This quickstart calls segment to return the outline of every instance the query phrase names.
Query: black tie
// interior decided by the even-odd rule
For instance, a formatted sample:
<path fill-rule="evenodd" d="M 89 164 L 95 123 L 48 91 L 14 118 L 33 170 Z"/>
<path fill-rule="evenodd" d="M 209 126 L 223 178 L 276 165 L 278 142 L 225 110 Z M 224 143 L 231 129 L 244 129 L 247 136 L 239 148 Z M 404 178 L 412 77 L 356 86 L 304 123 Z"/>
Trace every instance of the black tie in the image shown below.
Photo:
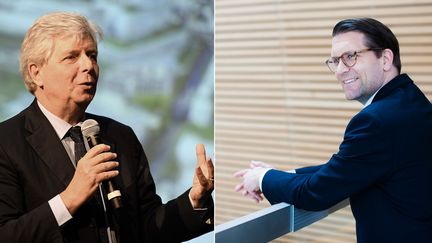
<path fill-rule="evenodd" d="M 86 151 L 84 144 L 82 132 L 81 134 L 81 127 L 79 126 L 75 126 L 71 128 L 70 127 L 69 134 L 71 138 L 74 142 L 75 158 L 75 164 L 85 155 Z"/>

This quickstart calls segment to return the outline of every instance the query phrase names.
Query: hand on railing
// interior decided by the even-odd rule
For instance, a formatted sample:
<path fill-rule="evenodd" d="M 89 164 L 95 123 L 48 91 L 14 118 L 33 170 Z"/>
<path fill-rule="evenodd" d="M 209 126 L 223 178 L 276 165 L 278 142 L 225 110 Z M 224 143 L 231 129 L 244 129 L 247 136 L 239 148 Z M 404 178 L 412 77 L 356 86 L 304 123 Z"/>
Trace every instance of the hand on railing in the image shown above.
<path fill-rule="evenodd" d="M 243 182 L 239 184 L 235 187 L 235 190 L 242 193 L 245 196 L 249 197 L 254 200 L 258 203 L 264 199 L 261 192 L 260 187 L 261 180 L 265 173 L 273 167 L 265 163 L 260 161 L 256 161 L 252 160 L 250 164 L 250 169 L 245 169 L 238 171 L 233 175 L 238 178 L 243 178 Z"/>

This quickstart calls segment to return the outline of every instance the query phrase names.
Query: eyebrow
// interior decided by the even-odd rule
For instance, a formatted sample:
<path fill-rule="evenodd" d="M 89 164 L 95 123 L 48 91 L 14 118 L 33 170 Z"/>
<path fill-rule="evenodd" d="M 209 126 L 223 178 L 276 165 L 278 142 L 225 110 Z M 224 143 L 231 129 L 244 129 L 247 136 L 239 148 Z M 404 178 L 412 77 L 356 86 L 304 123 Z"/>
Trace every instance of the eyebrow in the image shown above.
<path fill-rule="evenodd" d="M 82 50 L 73 49 L 71 50 L 67 50 L 63 52 L 63 55 L 78 55 L 81 51 Z M 89 48 L 91 49 L 85 50 L 85 53 L 94 53 L 98 54 L 98 50 L 94 48 Z"/>
<path fill-rule="evenodd" d="M 351 54 L 356 52 L 358 51 L 345 51 L 347 52 L 343 52 L 341 55 L 337 56 L 330 56 L 330 58 L 336 58 L 336 59 L 344 55 L 345 54 Z"/>

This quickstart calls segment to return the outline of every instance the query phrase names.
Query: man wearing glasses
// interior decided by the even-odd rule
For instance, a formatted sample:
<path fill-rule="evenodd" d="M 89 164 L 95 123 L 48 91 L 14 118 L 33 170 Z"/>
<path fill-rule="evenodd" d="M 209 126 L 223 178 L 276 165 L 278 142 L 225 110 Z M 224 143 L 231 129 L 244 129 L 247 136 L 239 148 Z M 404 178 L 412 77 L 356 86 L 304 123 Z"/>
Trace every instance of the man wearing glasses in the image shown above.
<path fill-rule="evenodd" d="M 338 151 L 325 164 L 297 169 L 290 172 L 279 171 L 262 162 L 251 162 L 251 168 L 237 172 L 236 176 L 244 179 L 235 189 L 258 202 L 263 200 L 262 194 L 272 203 L 286 202 L 306 210 L 316 211 L 326 209 L 349 197 L 356 224 L 357 242 L 432 242 L 432 105 L 407 74 L 401 74 L 401 65 L 398 41 L 389 28 L 376 20 L 369 18 L 343 20 L 334 26 L 332 44 L 331 57 L 325 62 L 341 84 L 347 99 L 360 101 L 365 106 L 349 123 Z"/>

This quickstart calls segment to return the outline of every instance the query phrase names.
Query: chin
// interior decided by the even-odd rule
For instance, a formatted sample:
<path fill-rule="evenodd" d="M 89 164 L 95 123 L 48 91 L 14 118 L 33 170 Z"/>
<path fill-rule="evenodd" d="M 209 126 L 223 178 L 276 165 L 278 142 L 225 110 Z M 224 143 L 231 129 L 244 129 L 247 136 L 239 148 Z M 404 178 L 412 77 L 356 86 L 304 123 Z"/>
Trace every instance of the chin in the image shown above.
<path fill-rule="evenodd" d="M 89 95 L 85 97 L 83 97 L 80 99 L 76 100 L 76 103 L 80 105 L 80 106 L 84 106 L 86 107 L 90 104 L 94 97 L 94 95 Z"/>
<path fill-rule="evenodd" d="M 346 93 L 345 98 L 346 96 L 346 100 L 357 100 L 358 97 L 351 95 L 347 95 Z"/>

